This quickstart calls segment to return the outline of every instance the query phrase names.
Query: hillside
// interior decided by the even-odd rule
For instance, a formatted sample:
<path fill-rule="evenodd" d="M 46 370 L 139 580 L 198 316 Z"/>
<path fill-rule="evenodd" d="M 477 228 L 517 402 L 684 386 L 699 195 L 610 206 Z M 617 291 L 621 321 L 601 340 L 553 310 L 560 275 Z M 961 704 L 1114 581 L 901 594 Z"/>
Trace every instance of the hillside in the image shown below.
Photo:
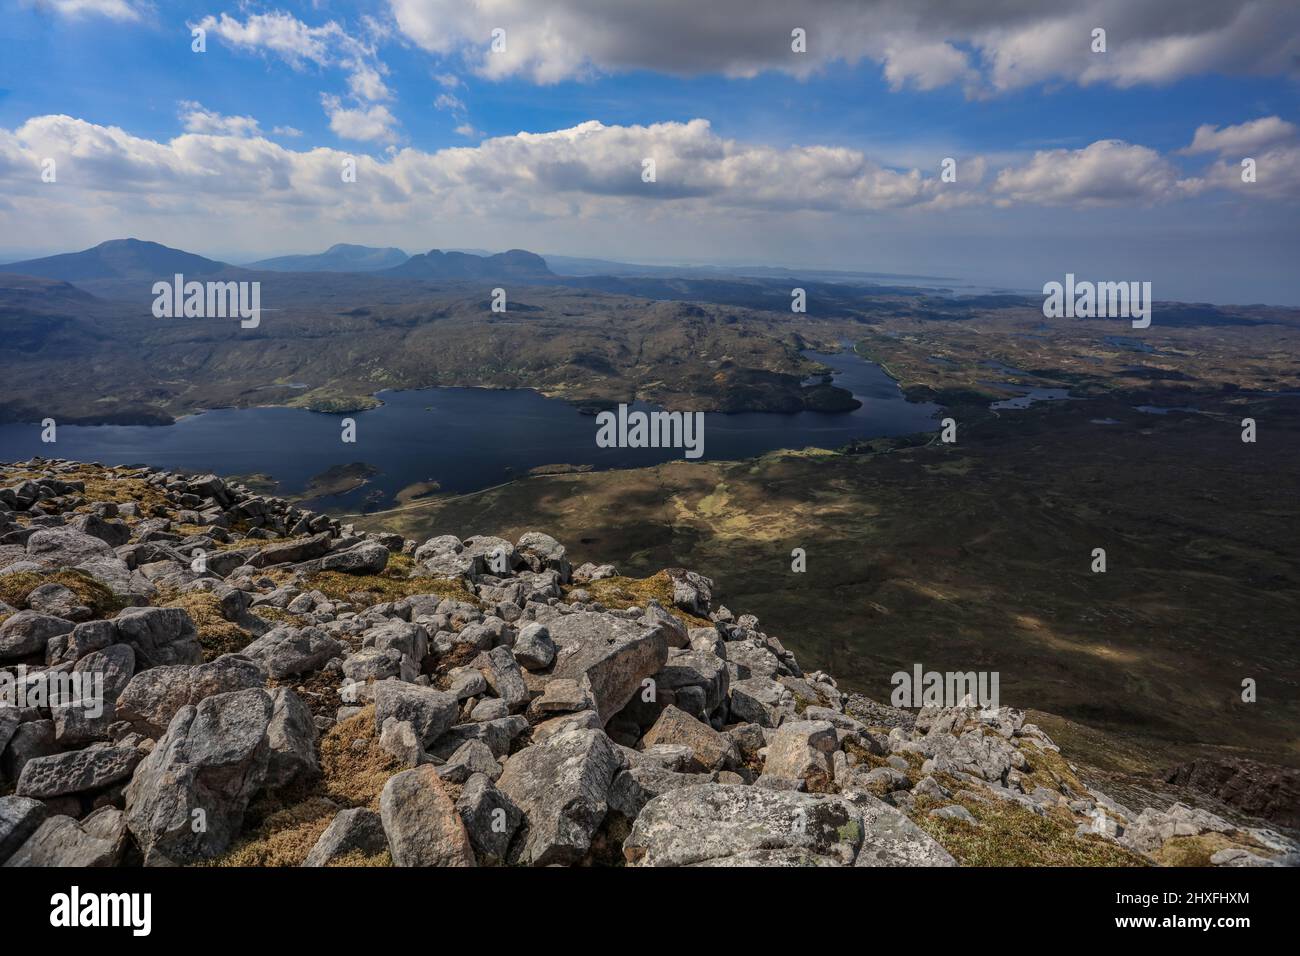
<path fill-rule="evenodd" d="M 408 260 L 409 256 L 403 250 L 392 247 L 378 248 L 339 242 L 321 254 L 290 255 L 271 258 L 248 263 L 245 267 L 252 270 L 299 272 L 368 272 L 393 268 Z"/>
<path fill-rule="evenodd" d="M 635 580 L 606 565 L 571 566 L 565 546 L 539 530 L 517 538 L 436 536 L 422 542 L 353 528 L 217 478 L 36 459 L 4 466 L 0 484 L 0 685 L 18 704 L 0 712 L 0 845 L 4 866 L 225 864 L 295 866 L 629 865 L 633 866 L 1284 865 L 1300 861 L 1300 846 L 1273 830 L 1180 803 L 1136 810 L 1088 785 L 1049 736 L 1017 710 L 955 706 L 902 710 L 840 691 L 833 675 L 808 671 L 754 616 L 729 611 L 704 574 L 675 567 Z M 60 697 L 58 673 L 92 682 L 93 692 Z"/>
<path fill-rule="evenodd" d="M 0 266 L 0 271 L 72 282 L 116 279 L 165 280 L 178 273 L 191 277 L 210 275 L 232 268 L 224 263 L 157 243 L 129 238 L 103 242 L 92 248 L 77 252 L 15 262 Z"/>

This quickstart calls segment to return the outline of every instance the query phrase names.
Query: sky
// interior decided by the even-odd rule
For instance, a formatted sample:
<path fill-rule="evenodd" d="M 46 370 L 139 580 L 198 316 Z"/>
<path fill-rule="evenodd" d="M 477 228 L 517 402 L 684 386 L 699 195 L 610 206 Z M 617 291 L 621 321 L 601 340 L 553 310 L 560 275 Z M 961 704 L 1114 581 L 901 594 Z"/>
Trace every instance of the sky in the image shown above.
<path fill-rule="evenodd" d="M 1300 305 L 1300 4 L 1292 0 L 1079 0 L 1070 4 L 1004 0 L 643 0 L 374 0 L 277 3 L 150 0 L 0 0 L 0 261 L 83 248 L 131 235 L 237 263 L 351 242 L 423 252 L 433 248 L 513 249 L 648 262 L 718 262 L 949 276 L 981 284 L 1036 289 L 1071 272 L 1081 279 L 1151 281 L 1156 299 Z"/>

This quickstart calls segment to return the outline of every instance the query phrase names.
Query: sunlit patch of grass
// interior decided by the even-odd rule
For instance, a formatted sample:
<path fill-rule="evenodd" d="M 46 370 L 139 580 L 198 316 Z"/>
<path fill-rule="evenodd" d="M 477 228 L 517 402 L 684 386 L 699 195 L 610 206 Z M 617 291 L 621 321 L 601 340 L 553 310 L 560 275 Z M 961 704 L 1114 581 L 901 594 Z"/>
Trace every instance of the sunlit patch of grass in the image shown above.
<path fill-rule="evenodd" d="M 608 608 L 617 610 L 632 607 L 645 608 L 652 598 L 689 627 L 712 627 L 712 622 L 692 615 L 676 607 L 673 601 L 673 581 L 666 570 L 642 579 L 619 576 L 593 581 L 587 584 L 574 586 L 587 590 L 594 600 Z"/>
<path fill-rule="evenodd" d="M 1094 866 L 1102 867 L 1148 866 L 1150 861 L 1095 834 L 1075 837 L 1076 823 L 1054 816 L 1043 817 L 1010 801 L 993 799 L 988 803 L 961 797 L 951 801 L 936 801 L 919 797 L 911 814 L 913 821 L 933 837 L 961 864 L 967 866 Z M 980 825 L 974 826 L 958 820 L 929 816 L 929 810 L 956 803 L 968 809 Z"/>
<path fill-rule="evenodd" d="M 395 601 L 414 595 L 429 594 L 477 605 L 477 598 L 458 581 L 425 577 L 408 577 L 400 567 L 393 567 L 394 558 L 390 557 L 390 566 L 380 575 L 354 575 L 331 571 L 315 572 L 304 576 L 301 585 L 304 589 L 317 589 L 333 600 L 346 601 L 360 607 L 368 607 L 377 603 Z"/>
<path fill-rule="evenodd" d="M 195 625 L 204 654 L 205 661 L 210 661 L 224 654 L 238 652 L 252 642 L 253 637 L 248 631 L 222 617 L 219 599 L 211 592 L 197 590 L 181 593 L 172 592 L 160 596 L 155 606 L 180 608 L 187 612 Z"/>
<path fill-rule="evenodd" d="M 31 591 L 44 584 L 56 583 L 68 588 L 76 595 L 79 603 L 91 609 L 95 618 L 111 617 L 128 604 L 118 597 L 107 587 L 84 572 L 72 568 L 54 571 L 26 571 L 0 576 L 0 600 L 20 610 L 27 608 L 27 600 Z"/>
<path fill-rule="evenodd" d="M 373 705 L 332 727 L 321 738 L 319 748 L 321 777 L 260 797 L 250 806 L 246 821 L 253 829 L 226 853 L 210 862 L 212 866 L 300 866 L 339 810 L 362 807 L 378 812 L 379 795 L 388 779 L 403 768 L 393 756 L 379 746 Z M 354 851 L 331 865 L 344 866 L 391 866 L 387 851 L 368 856 Z"/>

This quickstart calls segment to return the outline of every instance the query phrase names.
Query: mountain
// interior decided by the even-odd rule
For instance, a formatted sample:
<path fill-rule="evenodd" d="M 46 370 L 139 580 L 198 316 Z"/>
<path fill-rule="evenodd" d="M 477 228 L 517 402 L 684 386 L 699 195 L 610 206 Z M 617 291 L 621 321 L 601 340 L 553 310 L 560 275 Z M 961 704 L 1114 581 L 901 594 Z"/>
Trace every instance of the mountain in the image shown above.
<path fill-rule="evenodd" d="M 383 271 L 388 276 L 427 279 L 528 278 L 549 278 L 554 276 L 543 258 L 531 252 L 517 249 L 485 257 L 458 252 L 445 252 L 435 249 L 426 254 L 413 256 L 403 264 Z"/>
<path fill-rule="evenodd" d="M 178 273 L 188 276 L 200 276 L 219 272 L 232 268 L 225 263 L 152 242 L 129 238 L 107 241 L 86 250 L 11 263 L 0 267 L 0 271 L 72 282 L 103 279 L 162 279 Z"/>
<path fill-rule="evenodd" d="M 394 247 L 378 248 L 339 242 L 320 254 L 292 255 L 271 258 L 247 264 L 245 268 L 272 271 L 326 272 L 375 271 L 389 269 L 401 265 L 410 258 L 403 250 Z"/>

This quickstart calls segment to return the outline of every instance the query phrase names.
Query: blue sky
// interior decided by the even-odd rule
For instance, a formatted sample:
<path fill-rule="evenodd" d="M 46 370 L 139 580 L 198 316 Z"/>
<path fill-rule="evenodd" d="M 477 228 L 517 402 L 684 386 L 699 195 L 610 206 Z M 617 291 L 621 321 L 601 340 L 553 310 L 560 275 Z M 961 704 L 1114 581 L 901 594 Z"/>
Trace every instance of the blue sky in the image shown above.
<path fill-rule="evenodd" d="M 1300 304 L 1295 206 L 1300 195 L 1296 3 L 1179 0 L 1165 17 L 1132 15 L 1133 4 L 1083 0 L 1070 16 L 1038 3 L 1013 14 L 950 16 L 928 0 L 783 4 L 759 0 L 661 4 L 658 18 L 617 7 L 596 17 L 581 0 L 540 4 L 523 0 L 233 4 L 120 0 L 6 1 L 0 23 L 0 216 L 4 257 L 75 249 L 128 233 L 236 261 L 354 241 L 408 248 L 521 246 L 547 252 L 660 261 L 736 261 L 950 275 L 1033 288 L 1065 271 L 1115 278 L 1153 278 L 1158 297 Z M 351 156 L 361 164 L 356 188 L 340 192 L 326 171 Z M 41 183 L 34 170 L 47 156 L 61 161 L 58 183 Z M 1260 163 L 1257 183 L 1241 184 L 1237 166 L 1245 155 Z M 790 52 L 790 24 L 807 29 L 808 53 Z M 1090 51 L 1093 23 L 1107 25 L 1107 52 Z M 656 189 L 640 181 L 643 157 L 658 161 Z M 956 185 L 938 181 L 944 157 L 958 160 Z M 507 51 L 488 49 L 493 24 L 506 28 Z M 206 28 L 206 53 L 191 52 L 191 27 Z"/>

